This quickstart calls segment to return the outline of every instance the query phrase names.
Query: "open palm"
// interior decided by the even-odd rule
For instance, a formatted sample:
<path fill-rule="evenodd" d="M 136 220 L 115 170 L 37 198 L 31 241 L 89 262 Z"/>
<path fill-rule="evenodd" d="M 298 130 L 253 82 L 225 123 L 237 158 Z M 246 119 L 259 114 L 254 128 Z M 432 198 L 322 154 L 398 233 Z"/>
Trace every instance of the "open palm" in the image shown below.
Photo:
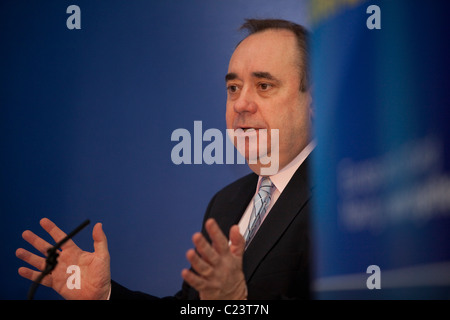
<path fill-rule="evenodd" d="M 91 299 L 95 300 L 108 298 L 111 284 L 110 267 L 110 259 L 106 237 L 99 222 L 94 227 L 92 235 L 94 242 L 94 252 L 82 251 L 71 239 L 64 243 L 59 251 L 58 263 L 53 271 L 42 280 L 42 284 L 52 288 L 61 295 L 65 299 Z M 24 267 L 19 268 L 18 272 L 22 276 L 33 281 L 37 278 L 45 267 L 46 262 L 44 257 L 32 253 L 22 248 L 16 249 L 16 256 L 39 270 L 37 271 Z M 35 234 L 28 230 L 23 232 L 22 237 L 36 249 L 46 257 L 47 251 L 52 245 Z M 39 222 L 44 230 L 48 232 L 57 243 L 67 235 L 46 217 Z M 67 285 L 67 279 L 72 275 L 66 271 L 71 264 L 79 267 L 81 280 L 79 289 L 71 288 Z"/>

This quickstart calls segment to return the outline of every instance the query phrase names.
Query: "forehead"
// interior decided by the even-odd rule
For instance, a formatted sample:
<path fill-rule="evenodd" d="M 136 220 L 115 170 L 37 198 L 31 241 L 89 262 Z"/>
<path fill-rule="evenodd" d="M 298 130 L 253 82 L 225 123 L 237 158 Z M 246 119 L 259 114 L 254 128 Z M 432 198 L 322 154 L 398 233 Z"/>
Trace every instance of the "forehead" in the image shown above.
<path fill-rule="evenodd" d="M 294 34 L 287 30 L 268 30 L 256 33 L 249 36 L 242 41 L 235 50 L 230 60 L 228 71 L 235 73 L 241 76 L 255 72 L 259 72 L 263 71 L 280 74 L 286 74 L 297 73 L 298 59 L 298 52 L 297 41 Z"/>

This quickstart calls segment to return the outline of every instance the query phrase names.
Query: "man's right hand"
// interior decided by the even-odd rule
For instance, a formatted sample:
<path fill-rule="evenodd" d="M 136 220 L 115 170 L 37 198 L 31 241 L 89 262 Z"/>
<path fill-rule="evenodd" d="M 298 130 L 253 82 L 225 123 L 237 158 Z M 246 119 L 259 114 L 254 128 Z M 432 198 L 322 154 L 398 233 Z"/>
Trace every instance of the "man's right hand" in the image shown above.
<path fill-rule="evenodd" d="M 93 228 L 94 252 L 90 252 L 82 251 L 72 240 L 68 240 L 61 248 L 59 252 L 58 263 L 53 271 L 42 280 L 41 284 L 52 288 L 64 298 L 69 299 L 100 300 L 108 298 L 111 286 L 110 263 L 110 256 L 108 250 L 106 234 L 103 232 L 101 223 L 97 223 Z M 45 269 L 45 258 L 41 256 L 34 254 L 22 248 L 16 249 L 16 256 L 41 271 Z M 24 239 L 45 256 L 47 255 L 47 250 L 53 246 L 30 231 L 26 230 L 22 235 Z M 39 223 L 44 228 L 57 243 L 67 235 L 47 218 L 43 218 Z M 71 265 L 76 265 L 80 268 L 81 284 L 81 289 L 72 288 L 70 290 L 67 285 L 67 279 L 72 275 L 67 273 L 67 268 Z M 25 267 L 18 268 L 18 273 L 23 277 L 33 281 L 40 275 L 40 271 L 35 271 Z"/>

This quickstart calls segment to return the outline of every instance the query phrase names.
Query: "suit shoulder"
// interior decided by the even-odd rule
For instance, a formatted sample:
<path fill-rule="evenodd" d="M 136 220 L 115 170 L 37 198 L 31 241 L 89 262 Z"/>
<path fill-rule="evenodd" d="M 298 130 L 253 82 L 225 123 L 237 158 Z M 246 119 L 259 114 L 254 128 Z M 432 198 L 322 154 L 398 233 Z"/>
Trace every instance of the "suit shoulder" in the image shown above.
<path fill-rule="evenodd" d="M 251 173 L 247 175 L 246 175 L 231 183 L 224 187 L 216 193 L 216 196 L 233 194 L 235 193 L 242 188 L 251 185 L 255 185 L 256 187 L 256 184 L 258 177 L 255 173 Z"/>
<path fill-rule="evenodd" d="M 225 234 L 228 234 L 230 226 L 238 221 L 252 197 L 255 191 L 258 178 L 257 174 L 251 173 L 229 184 L 217 192 L 211 200 L 205 213 L 203 224 L 204 225 L 205 221 L 210 217 L 216 219 Z"/>
<path fill-rule="evenodd" d="M 215 193 L 208 206 L 207 211 L 208 213 L 213 205 L 222 206 L 227 203 L 233 202 L 238 199 L 247 198 L 247 195 L 252 195 L 255 189 L 258 178 L 257 174 L 251 173 L 227 185 Z"/>

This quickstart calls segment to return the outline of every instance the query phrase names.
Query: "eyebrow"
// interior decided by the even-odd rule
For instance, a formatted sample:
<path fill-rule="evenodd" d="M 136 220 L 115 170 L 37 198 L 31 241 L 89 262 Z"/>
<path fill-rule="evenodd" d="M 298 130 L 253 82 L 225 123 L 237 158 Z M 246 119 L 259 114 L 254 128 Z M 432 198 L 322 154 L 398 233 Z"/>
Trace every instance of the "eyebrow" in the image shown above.
<path fill-rule="evenodd" d="M 228 81 L 234 80 L 238 78 L 238 75 L 235 73 L 228 73 L 229 74 L 226 74 L 225 79 L 226 83 Z"/>
<path fill-rule="evenodd" d="M 279 81 L 278 79 L 268 72 L 253 72 L 252 75 L 253 77 L 258 78 L 265 79 L 273 81 Z"/>
<path fill-rule="evenodd" d="M 258 72 L 253 72 L 252 75 L 253 77 L 261 79 L 265 79 L 278 82 L 282 82 L 279 80 L 269 72 L 257 71 Z M 226 74 L 225 79 L 226 83 L 228 81 L 234 80 L 239 78 L 237 74 L 235 73 L 228 73 L 229 74 Z"/>

